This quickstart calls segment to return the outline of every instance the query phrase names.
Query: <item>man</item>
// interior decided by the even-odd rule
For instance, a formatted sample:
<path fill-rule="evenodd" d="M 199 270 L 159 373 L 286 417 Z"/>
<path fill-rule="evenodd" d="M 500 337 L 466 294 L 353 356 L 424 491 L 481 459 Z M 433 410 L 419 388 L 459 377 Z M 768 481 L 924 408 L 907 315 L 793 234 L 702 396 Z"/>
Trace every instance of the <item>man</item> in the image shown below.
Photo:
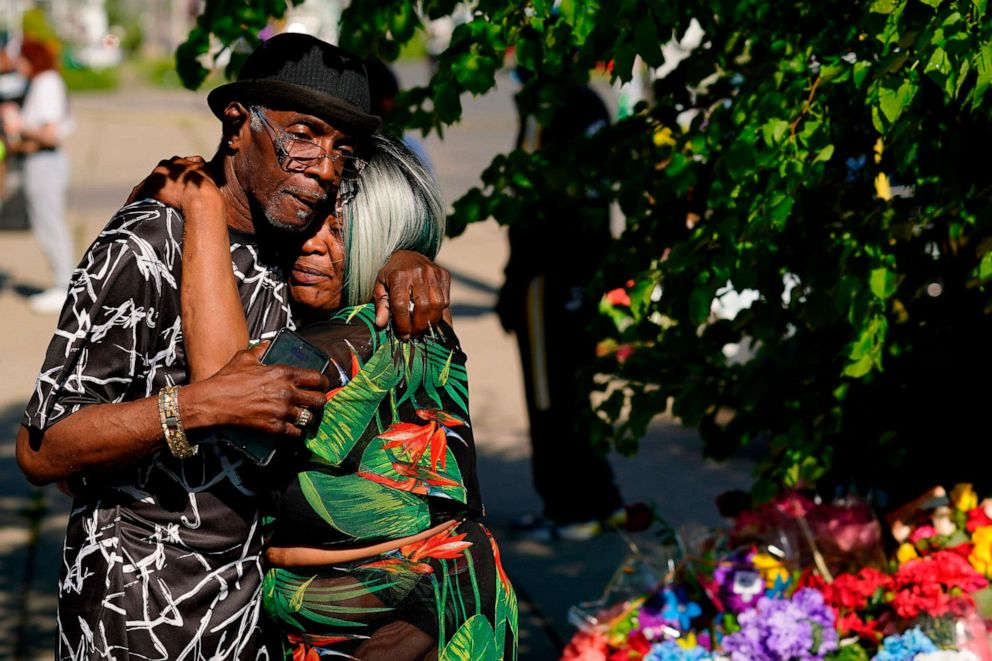
<path fill-rule="evenodd" d="M 496 308 L 503 328 L 516 335 L 523 368 L 531 439 L 533 483 L 544 504 L 542 516 L 529 515 L 515 522 L 513 528 L 522 536 L 545 540 L 584 540 L 598 535 L 605 526 L 625 523 L 625 511 L 607 459 L 596 451 L 582 426 L 583 412 L 588 410 L 592 379 L 590 367 L 595 358 L 595 340 L 586 329 L 595 317 L 597 303 L 585 292 L 611 240 L 609 228 L 609 206 L 591 197 L 578 204 L 563 202 L 559 194 L 547 194 L 543 207 L 532 212 L 540 220 L 524 226 L 513 225 L 509 231 L 510 256 L 505 269 L 505 279 Z M 531 151 L 541 146 L 561 146 L 590 135 L 609 123 L 609 113 L 599 96 L 589 87 L 576 85 L 569 89 L 567 101 L 544 128 L 517 108 L 521 118 L 517 147 Z M 556 251 L 570 256 L 565 265 L 552 268 L 546 250 L 552 244 Z"/>
<path fill-rule="evenodd" d="M 118 658 L 177 659 L 274 658 L 278 650 L 266 650 L 259 618 L 261 522 L 247 461 L 200 431 L 226 424 L 272 433 L 298 436 L 311 413 L 322 408 L 327 379 L 316 371 L 260 365 L 260 349 L 244 350 L 212 378 L 173 389 L 188 380 L 181 333 L 180 300 L 183 219 L 177 211 L 149 199 L 123 207 L 89 248 L 70 285 L 69 295 L 17 439 L 17 461 L 32 483 L 64 481 L 74 494 L 59 587 L 58 659 Z M 252 339 L 264 339 L 293 322 L 278 254 L 296 250 L 310 222 L 325 217 L 357 142 L 376 128 L 379 119 L 369 113 L 368 87 L 361 61 L 344 51 L 303 34 L 272 37 L 247 59 L 237 82 L 214 89 L 207 101 L 223 125 L 223 143 L 206 167 L 225 200 L 232 260 Z M 405 255 L 380 273 L 379 322 L 386 320 L 385 284 L 388 280 L 394 319 L 399 336 L 423 327 L 447 305 L 447 290 L 424 293 L 412 274 L 429 272 L 446 284 L 446 274 Z"/>

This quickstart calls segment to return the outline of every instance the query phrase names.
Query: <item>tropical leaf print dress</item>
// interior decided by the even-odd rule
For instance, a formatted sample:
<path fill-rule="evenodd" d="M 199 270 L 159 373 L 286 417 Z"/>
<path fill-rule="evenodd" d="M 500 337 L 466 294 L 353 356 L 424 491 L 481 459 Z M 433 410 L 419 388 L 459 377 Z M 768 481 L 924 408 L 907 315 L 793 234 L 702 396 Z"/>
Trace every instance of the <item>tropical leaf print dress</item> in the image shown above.
<path fill-rule="evenodd" d="M 400 343 L 373 326 L 374 308 L 370 305 L 345 309 L 329 321 L 304 328 L 300 333 L 329 353 L 332 386 L 320 423 L 297 451 L 280 457 L 273 466 L 271 546 L 337 548 L 356 543 L 366 545 L 411 536 L 448 521 L 455 524 L 434 536 L 381 555 L 331 566 L 269 570 L 262 585 L 265 609 L 284 629 L 286 658 L 316 660 L 322 655 L 369 660 L 433 659 L 474 661 L 516 658 L 517 606 L 515 595 L 500 564 L 498 547 L 487 529 L 478 522 L 483 513 L 475 469 L 476 459 L 469 415 L 465 357 L 451 328 L 444 324 L 426 339 Z"/>

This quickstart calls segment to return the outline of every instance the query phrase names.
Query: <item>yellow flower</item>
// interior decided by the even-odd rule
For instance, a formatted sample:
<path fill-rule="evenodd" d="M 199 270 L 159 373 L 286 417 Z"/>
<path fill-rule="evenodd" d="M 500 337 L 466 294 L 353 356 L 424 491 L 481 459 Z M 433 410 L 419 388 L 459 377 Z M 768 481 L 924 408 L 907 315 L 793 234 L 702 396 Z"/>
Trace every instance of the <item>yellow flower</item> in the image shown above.
<path fill-rule="evenodd" d="M 971 483 L 958 483 L 952 490 L 950 496 L 951 501 L 955 508 L 966 513 L 978 506 L 978 497 Z"/>
<path fill-rule="evenodd" d="M 783 583 L 788 581 L 789 577 L 789 573 L 778 559 L 771 555 L 766 553 L 759 553 L 754 555 L 752 561 L 755 567 L 764 579 L 768 588 L 774 588 L 779 578 Z"/>
<path fill-rule="evenodd" d="M 905 541 L 904 543 L 899 546 L 896 556 L 900 566 L 911 560 L 917 559 L 919 556 L 914 545 Z"/>
<path fill-rule="evenodd" d="M 675 639 L 678 645 L 685 649 L 691 649 L 696 647 L 698 645 L 696 636 L 694 632 L 690 631 L 685 636 Z"/>
<path fill-rule="evenodd" d="M 992 526 L 985 526 L 976 529 L 972 536 L 973 549 L 968 558 L 973 567 L 979 572 L 988 577 L 992 577 Z"/>
<path fill-rule="evenodd" d="M 673 135 L 673 131 L 668 127 L 660 126 L 653 132 L 653 142 L 657 147 L 668 146 L 675 146 L 676 141 Z"/>

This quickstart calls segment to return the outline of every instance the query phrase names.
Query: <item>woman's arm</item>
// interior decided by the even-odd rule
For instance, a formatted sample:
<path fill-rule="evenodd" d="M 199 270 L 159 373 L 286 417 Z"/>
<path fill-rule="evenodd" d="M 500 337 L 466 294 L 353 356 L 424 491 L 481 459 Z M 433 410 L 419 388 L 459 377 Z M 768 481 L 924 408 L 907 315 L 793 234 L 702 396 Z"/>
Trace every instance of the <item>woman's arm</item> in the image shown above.
<path fill-rule="evenodd" d="M 188 368 L 191 382 L 199 381 L 214 375 L 239 351 L 247 348 L 250 337 L 237 286 L 232 270 L 225 203 L 202 158 L 196 156 L 162 161 L 149 176 L 133 190 L 129 202 L 139 198 L 153 198 L 179 210 L 184 218 L 184 231 L 181 296 L 181 315 Z"/>
<path fill-rule="evenodd" d="M 48 122 L 36 128 L 22 128 L 16 140 L 13 144 L 14 150 L 23 153 L 33 153 L 41 149 L 58 147 L 61 143 L 58 124 L 54 122 Z"/>
<path fill-rule="evenodd" d="M 183 272 L 181 291 L 182 323 L 190 378 L 193 383 L 211 376 L 224 366 L 238 351 L 247 347 L 249 340 L 248 329 L 231 263 L 228 229 L 224 211 L 224 202 L 216 188 L 206 187 L 180 208 L 185 218 Z"/>

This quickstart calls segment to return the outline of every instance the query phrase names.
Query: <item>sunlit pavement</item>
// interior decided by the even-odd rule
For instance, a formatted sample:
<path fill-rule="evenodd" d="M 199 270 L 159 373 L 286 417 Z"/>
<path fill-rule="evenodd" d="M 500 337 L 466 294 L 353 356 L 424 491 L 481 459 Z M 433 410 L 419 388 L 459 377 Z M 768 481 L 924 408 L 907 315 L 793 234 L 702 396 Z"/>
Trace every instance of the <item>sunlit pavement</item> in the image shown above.
<path fill-rule="evenodd" d="M 506 527 L 513 518 L 540 509 L 530 484 L 529 454 L 521 376 L 513 338 L 503 333 L 492 311 L 506 256 L 505 235 L 493 221 L 475 224 L 461 237 L 448 241 L 437 260 L 454 275 L 452 295 L 456 328 L 469 357 L 473 420 L 479 452 L 480 476 L 490 524 L 501 543 L 504 564 L 520 595 L 520 659 L 556 659 L 556 648 L 574 632 L 566 618 L 569 605 L 596 597 L 625 556 L 625 542 L 612 533 L 587 542 L 546 543 L 511 539 Z M 14 459 L 14 437 L 57 318 L 31 314 L 24 297 L 48 286 L 46 265 L 30 231 L 0 231 L 0 319 L 3 323 L 0 363 L 0 576 L 0 659 L 50 659 L 54 642 L 55 587 L 69 500 L 53 487 L 35 489 L 21 477 Z M 71 101 L 77 127 L 67 144 L 72 160 L 69 219 L 79 255 L 127 196 L 132 186 L 163 157 L 198 153 L 209 156 L 219 141 L 219 126 L 199 94 L 182 91 L 161 91 L 132 86 L 116 93 L 75 94 Z M 741 461 L 722 465 L 701 461 L 697 436 L 666 419 L 658 419 L 636 460 L 614 459 L 621 490 L 629 501 L 650 500 L 672 523 L 719 524 L 712 502 L 717 492 L 748 485 L 749 466 Z M 449 203 L 472 186 L 493 155 L 511 147 L 516 131 L 511 82 L 503 76 L 495 92 L 477 101 L 466 97 L 464 121 L 447 131 L 443 143 L 432 136 L 425 141 Z M 404 83 L 417 83 L 426 71 L 417 64 L 399 70 Z"/>

